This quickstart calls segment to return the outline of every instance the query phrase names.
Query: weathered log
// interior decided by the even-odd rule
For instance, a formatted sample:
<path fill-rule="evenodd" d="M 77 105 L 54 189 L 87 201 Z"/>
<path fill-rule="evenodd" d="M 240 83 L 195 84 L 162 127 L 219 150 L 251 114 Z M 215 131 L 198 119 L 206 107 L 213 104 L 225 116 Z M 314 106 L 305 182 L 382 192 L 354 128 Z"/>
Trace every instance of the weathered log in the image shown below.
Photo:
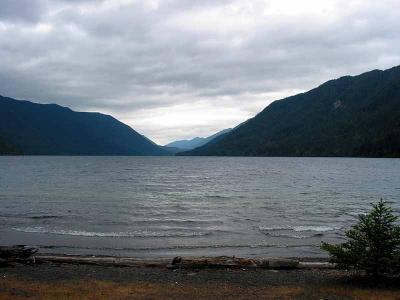
<path fill-rule="evenodd" d="M 34 247 L 29 247 L 21 245 L 16 245 L 18 246 L 0 246 L 0 258 L 8 259 L 9 258 L 20 258 L 24 259 L 28 258 L 38 251 L 38 249 Z"/>
<path fill-rule="evenodd" d="M 294 269 L 298 268 L 299 264 L 299 260 L 280 258 L 273 258 L 268 260 L 268 268 L 271 269 L 278 269 L 285 270 Z"/>
<path fill-rule="evenodd" d="M 265 269 L 285 270 L 300 269 L 331 269 L 335 267 L 335 265 L 331 263 L 322 261 L 320 262 L 300 262 L 299 259 L 287 258 L 256 258 L 252 259 L 221 256 L 222 257 L 188 257 L 190 258 L 175 257 L 169 265 L 167 265 L 167 268 L 172 269 L 187 269 L 210 268 L 219 268 L 242 269 L 258 268 Z"/>
<path fill-rule="evenodd" d="M 34 257 L 36 258 L 36 263 L 47 263 L 68 264 L 91 265 L 105 266 L 120 267 L 157 267 L 164 268 L 168 262 L 165 260 L 141 260 L 133 258 L 115 257 L 98 257 L 92 256 L 88 257 L 82 256 L 75 256 L 65 255 L 61 256 L 49 255 L 38 255 Z"/>
<path fill-rule="evenodd" d="M 185 258 L 177 257 L 172 260 L 171 264 L 166 267 L 173 269 L 176 268 L 186 269 L 205 268 L 220 268 L 243 269 L 254 268 L 277 269 L 295 269 L 299 267 L 299 261 L 294 259 L 276 258 L 263 259 L 257 258 L 253 259 L 230 257 L 223 256 L 219 257 L 209 257 L 189 258 Z"/>
<path fill-rule="evenodd" d="M 30 262 L 35 259 L 31 256 L 36 253 L 38 249 L 34 247 L 29 247 L 21 245 L 16 245 L 18 246 L 0 246 L 0 265 L 6 265 L 12 262 Z"/>
<path fill-rule="evenodd" d="M 21 262 L 26 263 L 30 262 L 43 263 L 72 264 L 81 264 L 120 267 L 153 267 L 175 269 L 197 269 L 210 268 L 233 269 L 251 269 L 255 268 L 266 269 L 319 269 L 334 268 L 333 264 L 326 262 L 299 262 L 299 259 L 277 258 L 241 258 L 224 256 L 216 257 L 176 257 L 172 260 L 164 259 L 147 260 L 145 259 L 138 259 L 127 257 L 107 257 L 64 255 L 34 255 L 38 249 L 32 247 L 18 246 L 13 247 L 0 247 L 0 266 L 8 264 L 11 262 Z"/>
<path fill-rule="evenodd" d="M 197 257 L 185 258 L 177 257 L 172 260 L 171 264 L 166 267 L 173 269 L 174 268 L 190 269 L 201 268 L 252 268 L 258 266 L 254 260 L 250 259 L 231 257 L 222 256 L 220 257 Z"/>

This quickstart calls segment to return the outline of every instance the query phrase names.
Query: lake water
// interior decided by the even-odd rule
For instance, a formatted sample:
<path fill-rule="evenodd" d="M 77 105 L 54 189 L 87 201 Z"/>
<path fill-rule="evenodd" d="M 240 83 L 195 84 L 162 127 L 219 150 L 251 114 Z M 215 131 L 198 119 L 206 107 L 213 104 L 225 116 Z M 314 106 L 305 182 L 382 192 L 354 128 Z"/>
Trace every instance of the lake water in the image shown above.
<path fill-rule="evenodd" d="M 368 211 L 371 203 L 383 198 L 400 213 L 400 159 L 324 158 L 243 158 L 213 157 L 0 157 L 0 244 L 27 244 L 41 246 L 41 252 L 127 256 L 142 257 L 169 257 L 179 255 L 294 256 L 324 256 L 318 247 L 321 241 L 343 241 L 343 231 L 357 220 L 357 215 Z"/>

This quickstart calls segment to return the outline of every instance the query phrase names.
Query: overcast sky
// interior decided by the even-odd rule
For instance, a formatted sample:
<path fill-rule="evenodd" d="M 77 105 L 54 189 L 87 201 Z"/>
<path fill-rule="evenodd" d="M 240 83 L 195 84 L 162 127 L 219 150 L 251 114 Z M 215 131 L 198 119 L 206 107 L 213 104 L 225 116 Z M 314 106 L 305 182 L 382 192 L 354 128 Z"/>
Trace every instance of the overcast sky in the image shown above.
<path fill-rule="evenodd" d="M 206 136 L 225 128 L 232 127 L 253 116 L 274 100 L 313 88 L 327 80 L 348 74 L 354 75 L 373 69 L 384 69 L 400 64 L 400 0 L 297 0 L 255 1 L 205 0 L 115 0 L 105 1 L 83 0 L 0 0 L 0 95 L 46 103 L 55 103 L 83 111 L 97 111 L 113 115 L 156 142 L 162 144 L 177 139 Z"/>

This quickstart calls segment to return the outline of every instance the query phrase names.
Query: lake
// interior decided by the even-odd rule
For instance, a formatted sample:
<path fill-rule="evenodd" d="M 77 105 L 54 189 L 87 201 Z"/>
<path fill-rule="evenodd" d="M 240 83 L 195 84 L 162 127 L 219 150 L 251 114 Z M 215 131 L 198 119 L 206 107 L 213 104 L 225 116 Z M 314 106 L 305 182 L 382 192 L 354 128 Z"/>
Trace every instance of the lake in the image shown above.
<path fill-rule="evenodd" d="M 146 258 L 198 255 L 275 256 L 301 256 L 314 257 L 327 255 L 319 249 L 320 241 L 335 242 L 343 241 L 343 231 L 356 221 L 358 215 L 368 211 L 372 202 L 376 202 L 381 198 L 389 202 L 400 213 L 400 159 L 334 158 L 244 158 L 222 157 L 90 157 L 2 156 L 0 160 L 0 244 L 26 244 L 39 246 L 41 252 L 126 256 Z"/>

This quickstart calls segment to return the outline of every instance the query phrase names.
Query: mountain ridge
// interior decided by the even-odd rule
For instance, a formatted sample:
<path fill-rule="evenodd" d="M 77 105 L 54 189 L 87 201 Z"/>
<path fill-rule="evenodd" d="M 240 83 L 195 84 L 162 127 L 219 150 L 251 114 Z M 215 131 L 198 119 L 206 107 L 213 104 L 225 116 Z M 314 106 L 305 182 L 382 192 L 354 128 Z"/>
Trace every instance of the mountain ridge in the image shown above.
<path fill-rule="evenodd" d="M 330 80 L 309 91 L 275 101 L 269 105 L 254 117 L 233 130 L 216 143 L 208 144 L 190 151 L 182 152 L 177 155 L 234 156 L 335 156 L 400 157 L 400 65 L 386 70 L 374 70 L 354 76 L 344 76 L 337 79 Z"/>
<path fill-rule="evenodd" d="M 31 155 L 169 155 L 170 153 L 125 124 L 111 116 L 95 112 L 77 112 L 57 104 L 40 104 L 25 100 L 18 100 L 8 97 L 0 96 L 0 140 L 5 146 L 1 146 L 5 154 L 10 152 Z"/>

